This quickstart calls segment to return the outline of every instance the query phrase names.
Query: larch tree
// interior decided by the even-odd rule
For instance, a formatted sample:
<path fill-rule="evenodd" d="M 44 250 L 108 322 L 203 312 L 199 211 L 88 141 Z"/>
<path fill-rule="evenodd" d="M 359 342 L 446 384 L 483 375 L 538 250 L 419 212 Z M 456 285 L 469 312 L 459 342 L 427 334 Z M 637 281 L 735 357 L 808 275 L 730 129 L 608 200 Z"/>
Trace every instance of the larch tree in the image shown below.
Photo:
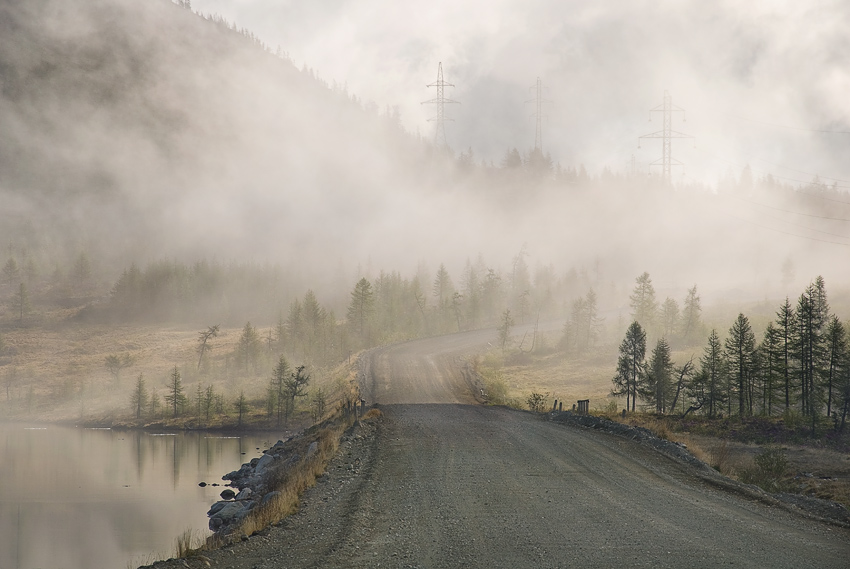
<path fill-rule="evenodd" d="M 432 291 L 436 304 L 437 319 L 439 330 L 442 332 L 447 330 L 453 316 L 451 304 L 453 295 L 455 291 L 451 277 L 443 264 L 441 264 L 436 274 L 433 284 Z"/>
<path fill-rule="evenodd" d="M 632 319 L 640 324 L 644 330 L 651 333 L 655 326 L 658 308 L 653 285 L 648 271 L 636 278 L 636 284 L 630 297 L 630 304 L 632 311 Z"/>
<path fill-rule="evenodd" d="M 798 300 L 796 311 L 796 323 L 795 352 L 798 368 L 802 409 L 803 413 L 811 418 L 812 429 L 815 428 L 822 403 L 824 366 L 826 346 L 824 335 L 824 329 L 828 321 L 829 311 L 823 279 L 819 276 L 816 281 L 809 285 Z"/>
<path fill-rule="evenodd" d="M 840 377 L 846 372 L 845 369 L 847 362 L 847 351 L 848 347 L 845 328 L 837 316 L 833 315 L 829 320 L 826 330 L 826 339 L 827 362 L 826 369 L 827 417 L 831 417 L 834 398 L 834 391 L 837 391 L 837 387 L 840 383 Z"/>
<path fill-rule="evenodd" d="M 612 381 L 614 385 L 610 394 L 617 396 L 626 395 L 626 409 L 631 411 L 635 410 L 638 387 L 645 369 L 646 343 L 646 334 L 639 322 L 634 321 L 629 327 L 619 349 L 617 372 Z"/>
<path fill-rule="evenodd" d="M 11 288 L 13 283 L 17 277 L 20 271 L 18 264 L 14 257 L 10 257 L 4 265 L 2 270 L 4 275 L 5 279 Z"/>
<path fill-rule="evenodd" d="M 682 310 L 680 327 L 682 339 L 686 345 L 690 346 L 697 342 L 700 336 L 702 327 L 701 316 L 701 299 L 698 293 L 696 283 L 692 288 L 688 289 Z"/>
<path fill-rule="evenodd" d="M 198 367 L 199 371 L 205 354 L 213 348 L 210 344 L 210 340 L 217 337 L 219 333 L 219 325 L 217 324 L 212 326 L 208 326 L 207 329 L 199 332 L 198 345 L 196 349 L 199 355 Z"/>
<path fill-rule="evenodd" d="M 371 283 L 364 277 L 357 282 L 351 294 L 351 299 L 347 313 L 349 325 L 357 338 L 359 339 L 362 345 L 368 342 L 370 331 L 370 320 L 374 311 L 375 298 Z"/>
<path fill-rule="evenodd" d="M 287 399 L 285 423 L 288 423 L 290 412 L 294 411 L 296 398 L 306 396 L 306 388 L 310 381 L 310 375 L 306 373 L 305 366 L 301 365 L 294 370 L 284 382 L 285 392 Z"/>
<path fill-rule="evenodd" d="M 31 306 L 29 298 L 29 294 L 25 283 L 21 282 L 19 285 L 19 289 L 14 298 L 14 307 L 19 317 L 19 324 L 23 325 L 25 313 L 28 314 L 31 309 Z"/>
<path fill-rule="evenodd" d="M 783 378 L 783 348 L 781 331 L 773 322 L 769 322 L 758 350 L 760 361 L 760 377 L 762 392 L 762 412 L 768 416 L 772 415 L 776 391 L 781 385 Z"/>
<path fill-rule="evenodd" d="M 781 305 L 776 315 L 776 322 L 779 340 L 779 359 L 777 363 L 778 368 L 784 388 L 784 405 L 786 410 L 790 407 L 792 400 L 792 388 L 793 370 L 792 365 L 794 349 L 796 326 L 796 315 L 788 297 L 786 297 L 784 304 Z"/>
<path fill-rule="evenodd" d="M 740 416 L 752 415 L 753 407 L 753 377 L 755 373 L 755 337 L 747 317 L 740 313 L 729 331 L 729 335 L 725 343 L 725 356 L 729 365 L 730 379 L 730 384 L 738 398 L 738 411 Z"/>
<path fill-rule="evenodd" d="M 242 425 L 244 415 L 248 412 L 248 402 L 246 396 L 245 398 L 244 390 L 240 390 L 240 393 L 234 404 L 237 413 L 238 419 L 237 427 Z"/>
<path fill-rule="evenodd" d="M 281 426 L 285 408 L 288 404 L 286 392 L 286 383 L 289 378 L 291 370 L 285 356 L 281 355 L 277 364 L 273 370 L 269 388 L 269 395 L 272 400 L 269 405 L 276 413 L 277 427 Z"/>
<path fill-rule="evenodd" d="M 700 370 L 696 375 L 689 390 L 690 396 L 694 403 L 694 410 L 706 408 L 709 417 L 715 417 L 722 408 L 727 399 L 726 384 L 725 380 L 727 369 L 722 346 L 716 330 L 712 329 L 700 361 Z"/>
<path fill-rule="evenodd" d="M 638 390 L 641 396 L 649 405 L 654 406 L 657 413 L 666 413 L 673 394 L 673 386 L 671 379 L 674 365 L 671 358 L 671 352 L 667 339 L 663 337 L 658 339 L 646 367 L 646 371 L 641 378 L 638 385 Z"/>
<path fill-rule="evenodd" d="M 149 396 L 147 391 L 143 374 L 139 374 L 133 391 L 131 395 L 131 405 L 136 419 L 140 418 L 148 404 Z"/>
<path fill-rule="evenodd" d="M 248 321 L 244 327 L 236 348 L 237 361 L 242 365 L 245 371 L 249 371 L 256 372 L 262 352 L 262 341 L 256 328 Z"/>
<path fill-rule="evenodd" d="M 662 334 L 667 338 L 674 338 L 676 334 L 680 318 L 680 311 L 678 303 L 674 299 L 667 297 L 661 306 L 661 316 Z"/>
<path fill-rule="evenodd" d="M 167 392 L 164 398 L 166 402 L 172 409 L 172 417 L 176 418 L 181 414 L 186 404 L 187 400 L 182 384 L 182 379 L 181 374 L 177 366 L 174 366 L 173 370 L 169 378 L 169 382 L 167 388 Z"/>
<path fill-rule="evenodd" d="M 509 341 L 511 332 L 514 322 L 509 307 L 504 312 L 499 326 L 497 330 L 498 332 L 498 340 L 503 353 L 505 350 Z"/>

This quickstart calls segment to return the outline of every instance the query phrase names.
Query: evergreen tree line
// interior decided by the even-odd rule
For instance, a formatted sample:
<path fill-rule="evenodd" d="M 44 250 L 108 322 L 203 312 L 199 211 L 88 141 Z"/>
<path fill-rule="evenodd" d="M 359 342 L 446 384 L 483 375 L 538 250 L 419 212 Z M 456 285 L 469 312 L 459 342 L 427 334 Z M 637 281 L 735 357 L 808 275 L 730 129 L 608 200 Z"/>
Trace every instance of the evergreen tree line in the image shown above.
<path fill-rule="evenodd" d="M 612 395 L 626 397 L 627 409 L 634 411 L 638 405 L 659 413 L 696 412 L 712 417 L 732 416 L 747 417 L 756 415 L 769 416 L 797 413 L 805 417 L 814 433 L 823 417 L 832 420 L 837 430 L 843 430 L 850 407 L 850 340 L 846 324 L 830 311 L 824 280 L 820 276 L 806 288 L 794 304 L 787 297 L 765 329 L 762 339 L 758 340 L 746 315 L 739 314 L 723 341 L 715 328 L 711 330 L 698 362 L 691 360 L 678 367 L 671 359 L 671 348 L 666 335 L 658 337 L 647 361 L 647 328 L 657 324 L 642 309 L 652 306 L 646 286 L 649 276 L 644 274 L 639 280 L 632 299 L 635 317 L 620 346 L 616 375 L 613 379 Z"/>

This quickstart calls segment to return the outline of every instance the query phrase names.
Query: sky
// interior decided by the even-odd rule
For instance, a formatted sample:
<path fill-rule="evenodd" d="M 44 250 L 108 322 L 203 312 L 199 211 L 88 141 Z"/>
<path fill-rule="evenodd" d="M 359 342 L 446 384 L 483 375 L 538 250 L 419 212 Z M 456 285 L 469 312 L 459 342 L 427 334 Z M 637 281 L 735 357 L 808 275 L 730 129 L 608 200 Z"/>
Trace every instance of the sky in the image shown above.
<path fill-rule="evenodd" d="M 673 141 L 673 158 L 685 164 L 673 169 L 674 182 L 715 184 L 749 164 L 757 177 L 769 173 L 790 183 L 809 182 L 814 175 L 850 188 L 850 71 L 845 54 L 850 53 L 850 3 L 838 1 L 675 1 L 503 0 L 417 3 L 386 0 L 192 0 L 194 11 L 219 15 L 253 32 L 274 50 L 279 46 L 298 65 L 313 68 L 326 82 L 345 85 L 349 92 L 382 108 L 397 106 L 406 129 L 432 137 L 434 108 L 420 103 L 437 95 L 425 86 L 435 81 L 439 62 L 443 65 L 445 81 L 456 85 L 445 94 L 461 104 L 447 106 L 446 141 L 456 152 L 471 149 L 477 159 L 497 163 L 512 146 L 524 152 L 535 145 L 534 86 L 540 77 L 545 98 L 542 135 L 544 150 L 565 168 L 584 164 L 590 172 L 630 170 L 633 158 L 638 171 L 660 171 L 649 164 L 661 158 L 661 140 L 638 138 L 662 129 L 661 113 L 652 113 L 668 90 L 675 105 L 685 111 L 673 113 L 673 130 L 694 137 Z"/>

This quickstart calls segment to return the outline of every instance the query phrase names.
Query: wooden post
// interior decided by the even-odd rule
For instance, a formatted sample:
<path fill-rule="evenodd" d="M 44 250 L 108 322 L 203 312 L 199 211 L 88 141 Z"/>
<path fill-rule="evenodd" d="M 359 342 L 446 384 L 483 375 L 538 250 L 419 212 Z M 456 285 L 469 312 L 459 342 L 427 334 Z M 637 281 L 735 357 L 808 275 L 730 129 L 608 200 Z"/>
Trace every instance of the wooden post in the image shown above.
<path fill-rule="evenodd" d="M 556 398 L 554 401 L 552 410 L 553 412 L 556 411 L 558 405 L 558 401 Z"/>
<path fill-rule="evenodd" d="M 579 400 L 577 401 L 578 407 L 578 413 L 584 415 L 588 414 L 589 410 L 589 400 Z"/>

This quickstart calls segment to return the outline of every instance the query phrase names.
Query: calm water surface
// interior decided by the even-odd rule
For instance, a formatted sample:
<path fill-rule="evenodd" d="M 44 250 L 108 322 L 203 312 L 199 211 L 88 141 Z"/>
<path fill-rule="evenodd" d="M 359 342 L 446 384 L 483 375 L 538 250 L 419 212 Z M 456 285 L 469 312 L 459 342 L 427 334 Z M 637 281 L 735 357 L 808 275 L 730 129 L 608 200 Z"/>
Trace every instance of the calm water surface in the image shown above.
<path fill-rule="evenodd" d="M 224 488 L 198 485 L 200 481 L 222 483 L 221 476 L 257 456 L 284 435 L 229 437 L 199 432 L 171 434 L 0 423 L 0 569 L 125 569 L 172 556 L 176 537 L 189 528 L 205 538 L 208 534 L 206 512 Z"/>

